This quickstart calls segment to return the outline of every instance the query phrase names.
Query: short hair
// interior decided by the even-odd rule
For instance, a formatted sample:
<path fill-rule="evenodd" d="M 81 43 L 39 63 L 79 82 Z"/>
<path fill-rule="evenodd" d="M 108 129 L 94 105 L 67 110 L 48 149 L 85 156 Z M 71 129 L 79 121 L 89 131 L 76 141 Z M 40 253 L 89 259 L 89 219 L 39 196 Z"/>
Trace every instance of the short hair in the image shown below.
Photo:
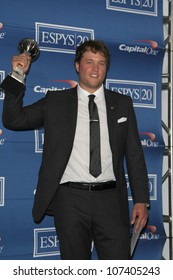
<path fill-rule="evenodd" d="M 98 40 L 89 40 L 87 41 L 86 41 L 77 47 L 76 52 L 75 61 L 73 62 L 80 62 L 81 59 L 83 55 L 86 51 L 90 50 L 94 53 L 95 53 L 99 52 L 103 54 L 103 55 L 106 59 L 107 67 L 108 69 L 110 62 L 110 54 L 109 50 L 103 42 L 104 41 Z"/>

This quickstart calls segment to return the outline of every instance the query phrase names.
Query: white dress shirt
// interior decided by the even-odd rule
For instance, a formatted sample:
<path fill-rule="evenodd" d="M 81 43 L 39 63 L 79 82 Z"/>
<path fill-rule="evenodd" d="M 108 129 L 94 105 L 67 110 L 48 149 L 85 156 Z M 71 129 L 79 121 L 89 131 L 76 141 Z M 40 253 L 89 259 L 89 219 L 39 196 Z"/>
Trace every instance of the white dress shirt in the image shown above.
<path fill-rule="evenodd" d="M 76 131 L 75 135 L 73 148 L 67 165 L 61 181 L 62 184 L 69 181 L 74 182 L 103 182 L 107 181 L 116 180 L 113 172 L 112 157 L 112 153 L 110 147 L 108 132 L 107 119 L 106 107 L 105 103 L 104 90 L 103 85 L 94 93 L 96 97 L 94 100 L 97 105 L 99 114 L 100 124 L 101 150 L 101 157 L 102 173 L 96 178 L 92 176 L 89 172 L 89 116 L 88 103 L 89 99 L 88 97 L 89 93 L 83 89 L 78 85 L 77 89 L 78 99 L 78 110 Z"/>

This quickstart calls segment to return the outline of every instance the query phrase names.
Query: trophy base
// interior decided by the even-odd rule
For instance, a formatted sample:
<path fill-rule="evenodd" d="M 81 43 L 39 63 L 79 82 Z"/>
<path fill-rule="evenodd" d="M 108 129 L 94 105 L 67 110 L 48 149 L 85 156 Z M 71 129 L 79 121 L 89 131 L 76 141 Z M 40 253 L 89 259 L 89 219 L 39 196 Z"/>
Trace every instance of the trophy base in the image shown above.
<path fill-rule="evenodd" d="M 6 77 L 0 85 L 0 88 L 4 91 L 13 95 L 16 97 L 25 89 L 25 84 L 9 74 L 9 75 L 6 76 Z"/>

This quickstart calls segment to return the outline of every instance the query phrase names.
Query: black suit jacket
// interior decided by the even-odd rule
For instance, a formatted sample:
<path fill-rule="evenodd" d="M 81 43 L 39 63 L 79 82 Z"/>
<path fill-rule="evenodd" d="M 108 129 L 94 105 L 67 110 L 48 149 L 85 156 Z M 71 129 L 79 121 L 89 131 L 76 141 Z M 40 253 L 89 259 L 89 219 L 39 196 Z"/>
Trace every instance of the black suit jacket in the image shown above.
<path fill-rule="evenodd" d="M 3 123 L 6 128 L 13 130 L 25 130 L 36 129 L 44 127 L 44 146 L 41 166 L 39 172 L 38 182 L 33 209 L 33 217 L 36 222 L 40 222 L 44 216 L 51 208 L 51 203 L 55 194 L 69 159 L 73 146 L 77 117 L 78 101 L 76 87 L 71 89 L 60 91 L 49 91 L 45 97 L 37 102 L 31 105 L 23 107 L 23 101 L 24 91 L 19 93 L 17 88 L 10 93 L 6 93 L 5 96 L 3 111 Z M 134 203 L 138 202 L 149 203 L 148 183 L 147 172 L 140 140 L 133 106 L 131 98 L 109 90 L 105 89 L 105 96 L 107 112 L 107 117 L 109 136 L 113 159 L 113 166 L 118 188 L 122 189 L 122 209 L 128 205 L 126 181 L 124 171 L 124 157 L 126 158 L 129 180 Z"/>

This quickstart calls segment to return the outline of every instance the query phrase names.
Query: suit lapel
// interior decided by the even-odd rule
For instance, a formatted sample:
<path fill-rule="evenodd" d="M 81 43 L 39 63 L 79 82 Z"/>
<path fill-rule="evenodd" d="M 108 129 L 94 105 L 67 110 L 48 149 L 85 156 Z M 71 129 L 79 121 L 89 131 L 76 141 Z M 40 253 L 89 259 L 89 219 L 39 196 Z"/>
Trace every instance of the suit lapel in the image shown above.
<path fill-rule="evenodd" d="M 75 133 L 77 121 L 77 117 L 78 103 L 77 91 L 77 87 L 73 88 L 72 87 L 72 92 L 68 94 L 67 95 L 67 101 L 66 99 L 68 106 L 68 117 L 69 115 L 68 121 L 68 125 L 69 137 L 68 142 L 73 144 Z"/>
<path fill-rule="evenodd" d="M 115 120 L 116 120 L 116 109 L 118 105 L 118 101 L 116 97 L 116 94 L 105 89 L 105 97 L 107 113 L 107 119 L 109 135 L 110 145 L 113 155 L 116 159 L 118 156 L 118 148 L 119 142 L 118 144 L 117 129 L 117 124 Z"/>

